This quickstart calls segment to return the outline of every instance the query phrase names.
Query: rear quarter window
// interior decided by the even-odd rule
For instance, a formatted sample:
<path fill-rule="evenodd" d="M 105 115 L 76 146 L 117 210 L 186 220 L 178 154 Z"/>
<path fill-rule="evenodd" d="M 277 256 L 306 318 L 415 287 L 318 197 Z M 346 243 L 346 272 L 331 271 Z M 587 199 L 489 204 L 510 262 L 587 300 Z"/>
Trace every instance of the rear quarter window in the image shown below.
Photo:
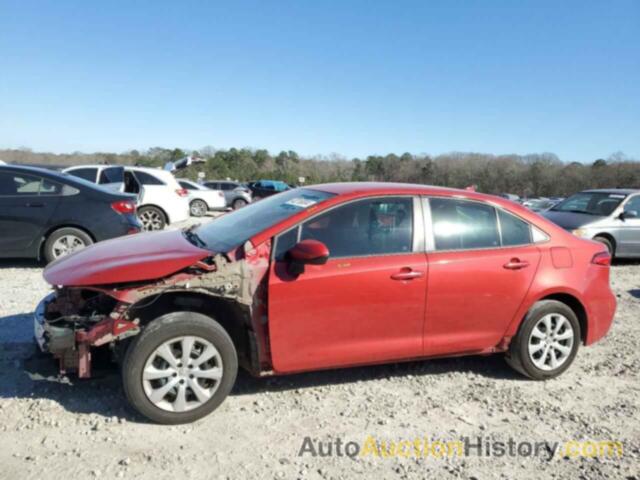
<path fill-rule="evenodd" d="M 509 246 L 524 245 L 532 243 L 532 237 L 531 226 L 526 222 L 502 210 L 498 210 L 498 216 L 500 223 L 501 237 L 503 246 Z"/>

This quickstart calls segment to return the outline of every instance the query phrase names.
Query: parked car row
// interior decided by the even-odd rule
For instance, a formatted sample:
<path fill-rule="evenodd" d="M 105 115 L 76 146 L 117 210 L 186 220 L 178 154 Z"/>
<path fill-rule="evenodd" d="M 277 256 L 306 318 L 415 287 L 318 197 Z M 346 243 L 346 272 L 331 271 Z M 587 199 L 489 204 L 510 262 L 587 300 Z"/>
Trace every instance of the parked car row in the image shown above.
<path fill-rule="evenodd" d="M 171 172 L 159 169 L 142 167 L 99 165 L 86 165 L 67 168 L 62 171 L 113 190 L 135 195 L 138 200 L 138 214 L 144 230 L 160 230 L 169 224 L 183 221 L 189 218 L 189 209 L 188 192 L 182 188 Z"/>
<path fill-rule="evenodd" d="M 96 242 L 139 232 L 143 228 L 136 214 L 136 197 L 97 186 L 81 178 L 40 168 L 0 164 L 0 258 L 30 258 L 43 259 L 50 262 Z"/>
<path fill-rule="evenodd" d="M 543 216 L 579 237 L 597 241 L 605 245 L 612 257 L 623 258 L 640 257 L 640 189 L 597 189 L 584 191 L 573 195 L 544 212 Z"/>
<path fill-rule="evenodd" d="M 522 198 L 512 194 L 500 194 L 499 196 L 521 204 L 532 211 L 537 212 L 558 225 L 577 236 L 597 241 L 605 245 L 612 257 L 623 258 L 640 258 L 640 189 L 596 189 L 579 192 L 567 198 L 558 197 Z"/>

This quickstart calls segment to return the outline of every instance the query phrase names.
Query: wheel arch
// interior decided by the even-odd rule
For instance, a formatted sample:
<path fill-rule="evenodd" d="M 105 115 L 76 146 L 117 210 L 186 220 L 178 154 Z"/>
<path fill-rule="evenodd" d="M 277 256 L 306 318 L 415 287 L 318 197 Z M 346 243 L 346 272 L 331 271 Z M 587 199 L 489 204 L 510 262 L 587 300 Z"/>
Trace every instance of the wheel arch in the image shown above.
<path fill-rule="evenodd" d="M 578 319 L 581 332 L 581 339 L 583 344 L 586 342 L 588 326 L 588 317 L 586 309 L 580 300 L 576 297 L 568 293 L 563 293 L 559 292 L 559 293 L 550 294 L 538 300 L 538 301 L 547 300 L 553 300 L 558 301 L 568 306 L 574 313 Z"/>
<path fill-rule="evenodd" d="M 243 364 L 246 359 L 249 369 L 253 365 L 252 360 L 253 352 L 247 330 L 251 328 L 250 314 L 248 309 L 231 300 L 220 297 L 199 292 L 173 291 L 174 292 L 161 293 L 143 298 L 130 306 L 129 313 L 129 318 L 139 318 L 142 327 L 162 315 L 169 313 L 181 311 L 196 312 L 207 316 L 218 322 L 231 338 L 236 349 L 238 357 Z"/>
<path fill-rule="evenodd" d="M 614 236 L 607 232 L 602 232 L 594 235 L 592 238 L 594 241 L 597 237 L 601 237 L 606 239 L 611 242 L 613 250 L 612 255 L 615 255 L 617 248 L 617 244 L 616 240 Z"/>

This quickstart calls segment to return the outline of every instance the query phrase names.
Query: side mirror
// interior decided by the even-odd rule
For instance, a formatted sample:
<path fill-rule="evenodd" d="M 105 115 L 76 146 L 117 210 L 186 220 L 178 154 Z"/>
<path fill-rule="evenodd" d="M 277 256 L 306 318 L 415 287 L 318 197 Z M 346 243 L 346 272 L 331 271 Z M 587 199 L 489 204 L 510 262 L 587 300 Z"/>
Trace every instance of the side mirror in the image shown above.
<path fill-rule="evenodd" d="M 638 212 L 634 210 L 627 210 L 622 212 L 619 216 L 621 220 L 638 218 Z"/>
<path fill-rule="evenodd" d="M 288 272 L 293 275 L 299 275 L 304 272 L 305 264 L 316 265 L 321 265 L 326 263 L 329 257 L 329 251 L 326 245 L 316 240 L 308 239 L 303 240 L 298 243 L 288 251 L 286 257 L 288 261 Z"/>

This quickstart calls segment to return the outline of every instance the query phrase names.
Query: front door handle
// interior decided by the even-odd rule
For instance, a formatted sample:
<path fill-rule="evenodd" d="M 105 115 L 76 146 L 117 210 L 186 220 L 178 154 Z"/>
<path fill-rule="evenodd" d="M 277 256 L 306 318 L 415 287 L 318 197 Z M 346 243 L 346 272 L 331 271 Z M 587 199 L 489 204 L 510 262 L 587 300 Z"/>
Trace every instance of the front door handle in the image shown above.
<path fill-rule="evenodd" d="M 396 280 L 410 280 L 422 277 L 425 274 L 421 271 L 418 271 L 408 268 L 404 268 L 398 272 L 391 275 L 391 279 Z"/>
<path fill-rule="evenodd" d="M 44 207 L 44 203 L 40 202 L 29 202 L 25 204 L 25 206 L 30 207 L 37 208 Z"/>
<path fill-rule="evenodd" d="M 525 260 L 521 260 L 517 258 L 512 258 L 511 260 L 503 265 L 503 268 L 511 270 L 516 270 L 525 268 L 529 266 L 529 262 Z"/>

